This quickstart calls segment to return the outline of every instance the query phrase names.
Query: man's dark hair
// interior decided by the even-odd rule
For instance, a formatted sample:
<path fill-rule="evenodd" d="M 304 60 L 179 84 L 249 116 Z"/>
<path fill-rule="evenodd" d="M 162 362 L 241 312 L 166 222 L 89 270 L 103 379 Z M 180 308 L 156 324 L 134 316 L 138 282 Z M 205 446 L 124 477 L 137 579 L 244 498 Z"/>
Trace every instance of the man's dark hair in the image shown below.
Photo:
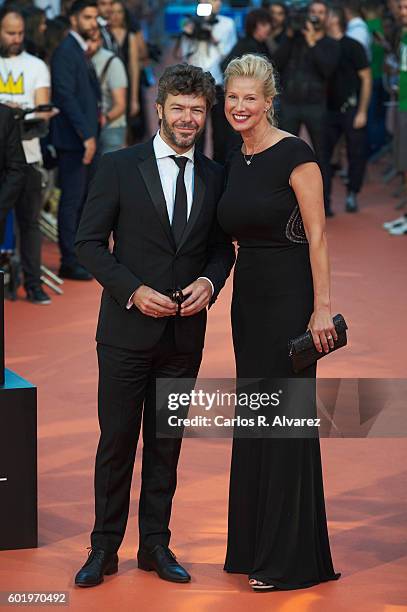
<path fill-rule="evenodd" d="M 360 16 L 361 14 L 361 4 L 360 0 L 343 0 L 341 5 L 344 10 L 348 10 L 352 15 L 356 16 Z"/>
<path fill-rule="evenodd" d="M 13 6 L 11 3 L 4 6 L 0 9 L 0 28 L 1 26 L 3 21 L 6 16 L 10 14 L 14 14 L 18 15 L 24 22 L 24 17 L 22 12 L 19 8 L 14 5 Z"/>
<path fill-rule="evenodd" d="M 215 80 L 209 72 L 205 72 L 200 68 L 196 66 L 185 64 L 178 64 L 176 65 L 167 67 L 160 78 L 158 84 L 158 90 L 156 102 L 163 106 L 169 94 L 176 95 L 180 94 L 202 96 L 206 99 L 208 111 L 213 106 L 216 97 Z"/>
<path fill-rule="evenodd" d="M 272 24 L 272 19 L 270 13 L 266 9 L 258 8 L 260 9 L 255 9 L 249 12 L 246 17 L 245 26 L 246 36 L 253 37 L 255 31 L 259 23 L 260 24 Z"/>
<path fill-rule="evenodd" d="M 75 0 L 71 6 L 68 13 L 69 16 L 77 15 L 81 12 L 87 8 L 91 7 L 93 8 L 97 8 L 97 4 L 96 0 Z"/>
<path fill-rule="evenodd" d="M 278 6 L 279 7 L 283 10 L 286 17 L 288 17 L 288 8 L 286 4 L 285 3 L 278 0 L 277 1 L 269 0 L 263 0 L 262 4 L 262 8 L 269 9 L 274 6 Z"/>
<path fill-rule="evenodd" d="M 309 5 L 309 7 L 310 7 L 315 4 L 322 4 L 325 8 L 327 11 L 329 8 L 329 3 L 325 0 L 312 0 Z"/>
<path fill-rule="evenodd" d="M 342 6 L 338 5 L 333 5 L 331 9 L 330 9 L 332 14 L 336 17 L 338 18 L 340 27 L 342 32 L 345 32 L 347 28 L 347 22 L 344 10 Z"/>

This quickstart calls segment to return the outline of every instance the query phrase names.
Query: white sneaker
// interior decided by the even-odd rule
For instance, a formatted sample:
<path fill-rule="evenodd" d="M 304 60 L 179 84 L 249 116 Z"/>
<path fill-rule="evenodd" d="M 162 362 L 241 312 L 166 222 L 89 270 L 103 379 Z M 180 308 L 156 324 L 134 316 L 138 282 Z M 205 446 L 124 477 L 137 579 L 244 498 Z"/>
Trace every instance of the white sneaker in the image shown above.
<path fill-rule="evenodd" d="M 383 223 L 383 228 L 388 230 L 396 226 L 403 225 L 407 220 L 405 216 L 404 215 L 392 221 L 390 221 Z"/>
<path fill-rule="evenodd" d="M 407 220 L 405 220 L 404 224 L 399 225 L 390 229 L 389 232 L 392 235 L 406 235 L 407 233 Z"/>

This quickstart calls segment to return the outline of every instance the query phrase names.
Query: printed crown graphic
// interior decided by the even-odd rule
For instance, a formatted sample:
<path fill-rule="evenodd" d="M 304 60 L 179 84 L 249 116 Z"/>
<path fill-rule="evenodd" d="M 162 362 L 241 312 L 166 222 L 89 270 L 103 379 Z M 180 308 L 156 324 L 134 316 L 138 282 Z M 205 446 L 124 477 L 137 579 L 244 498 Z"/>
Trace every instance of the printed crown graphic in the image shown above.
<path fill-rule="evenodd" d="M 6 81 L 4 81 L 2 75 L 0 75 L 0 94 L 9 94 L 16 95 L 24 93 L 24 87 L 23 75 L 22 73 L 15 82 L 10 71 Z"/>

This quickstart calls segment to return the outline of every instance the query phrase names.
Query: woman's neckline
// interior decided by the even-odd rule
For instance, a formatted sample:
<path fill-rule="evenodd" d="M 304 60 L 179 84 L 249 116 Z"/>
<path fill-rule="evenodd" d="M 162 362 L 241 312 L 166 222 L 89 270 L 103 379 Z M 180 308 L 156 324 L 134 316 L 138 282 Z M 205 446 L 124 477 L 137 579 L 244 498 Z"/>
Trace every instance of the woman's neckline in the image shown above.
<path fill-rule="evenodd" d="M 266 148 L 264 150 L 257 153 L 253 154 L 253 157 L 260 155 L 270 150 L 276 146 L 283 141 L 293 138 L 299 138 L 296 136 L 285 136 L 273 144 Z M 252 157 L 252 155 L 250 155 L 244 154 L 242 150 L 240 150 L 241 154 L 245 157 Z"/>

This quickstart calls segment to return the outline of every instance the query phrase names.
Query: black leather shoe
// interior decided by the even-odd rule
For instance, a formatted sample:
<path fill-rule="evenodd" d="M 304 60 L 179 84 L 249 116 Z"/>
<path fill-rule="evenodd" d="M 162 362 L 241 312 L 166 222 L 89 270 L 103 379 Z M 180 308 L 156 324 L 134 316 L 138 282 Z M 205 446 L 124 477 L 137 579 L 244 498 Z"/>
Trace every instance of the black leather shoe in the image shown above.
<path fill-rule="evenodd" d="M 169 581 L 180 583 L 190 582 L 191 577 L 185 569 L 176 561 L 176 557 L 172 551 L 167 547 L 158 543 L 151 551 L 139 550 L 137 555 L 139 568 L 145 571 L 156 571 L 160 578 Z"/>
<path fill-rule="evenodd" d="M 90 587 L 95 586 L 103 582 L 104 578 L 104 575 L 111 575 L 118 572 L 118 557 L 117 553 L 112 553 L 99 548 L 91 548 L 89 554 L 88 559 L 75 577 L 75 585 L 82 587 Z"/>
<path fill-rule="evenodd" d="M 60 265 L 59 274 L 60 278 L 72 280 L 85 281 L 89 281 L 93 279 L 93 277 L 85 268 L 78 264 L 72 266 Z"/>

